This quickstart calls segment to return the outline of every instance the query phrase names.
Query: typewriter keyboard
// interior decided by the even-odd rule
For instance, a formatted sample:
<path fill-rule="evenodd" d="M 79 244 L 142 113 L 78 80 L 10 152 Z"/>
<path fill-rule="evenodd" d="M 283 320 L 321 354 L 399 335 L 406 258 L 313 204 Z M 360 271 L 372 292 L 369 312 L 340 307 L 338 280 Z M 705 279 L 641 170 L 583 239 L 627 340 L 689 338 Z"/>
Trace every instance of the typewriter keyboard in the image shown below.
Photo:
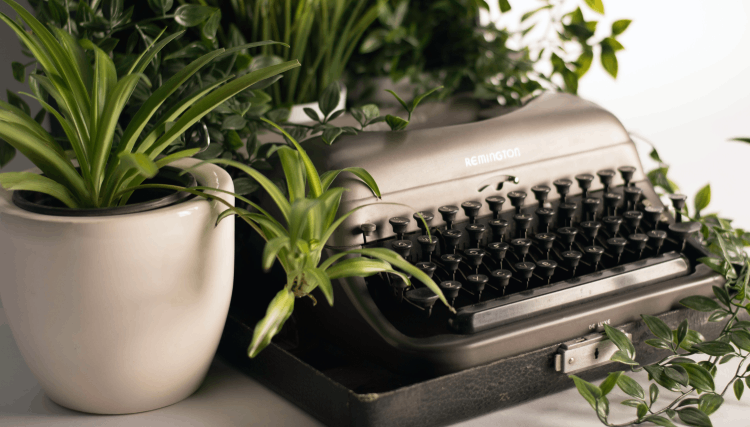
<path fill-rule="evenodd" d="M 683 222 L 679 214 L 686 202 L 684 195 L 671 196 L 674 215 L 670 215 L 659 203 L 648 182 L 636 183 L 631 181 L 636 168 L 626 166 L 618 169 L 624 185 L 612 186 L 617 171 L 609 170 L 575 176 L 575 180 L 557 179 L 550 186 L 540 185 L 532 187 L 529 194 L 523 191 L 512 191 L 483 198 L 492 215 L 479 216 L 481 202 L 471 201 L 441 207 L 434 212 L 420 212 L 411 217 L 392 217 L 388 222 L 393 232 L 393 238 L 367 242 L 366 237 L 372 230 L 372 224 L 361 225 L 366 247 L 384 247 L 391 248 L 433 278 L 458 312 L 452 315 L 438 300 L 437 295 L 416 280 L 411 288 L 396 274 L 380 274 L 367 279 L 368 290 L 379 308 L 392 324 L 407 336 L 424 337 L 447 333 L 470 334 L 526 318 L 561 307 L 689 274 L 692 266 L 682 254 L 689 234 L 699 231 L 699 224 Z M 601 182 L 604 190 L 588 191 L 596 178 Z M 416 221 L 420 231 L 406 233 L 410 221 Z M 458 210 L 464 211 L 468 221 L 456 222 Z"/>

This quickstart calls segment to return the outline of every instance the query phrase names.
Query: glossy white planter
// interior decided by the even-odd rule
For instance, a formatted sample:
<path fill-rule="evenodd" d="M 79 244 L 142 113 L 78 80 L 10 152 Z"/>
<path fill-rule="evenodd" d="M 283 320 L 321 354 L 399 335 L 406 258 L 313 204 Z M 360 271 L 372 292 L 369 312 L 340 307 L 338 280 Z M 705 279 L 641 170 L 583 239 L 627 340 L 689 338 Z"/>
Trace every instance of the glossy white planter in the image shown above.
<path fill-rule="evenodd" d="M 193 393 L 204 379 L 218 345 L 227 314 L 232 290 L 234 251 L 234 218 L 230 216 L 214 227 L 217 215 L 226 208 L 219 203 L 197 198 L 165 208 L 133 214 L 102 217 L 59 217 L 30 213 L 12 205 L 10 192 L 0 189 L 0 296 L 13 335 L 27 364 L 50 399 L 63 406 L 80 411 L 104 414 L 122 414 L 152 410 L 178 402 Z M 222 168 L 208 164 L 196 169 L 194 173 L 198 184 L 233 191 L 232 180 Z M 184 168 L 198 161 L 189 159 L 176 162 L 172 166 Z M 233 197 L 216 193 L 233 204 Z"/>

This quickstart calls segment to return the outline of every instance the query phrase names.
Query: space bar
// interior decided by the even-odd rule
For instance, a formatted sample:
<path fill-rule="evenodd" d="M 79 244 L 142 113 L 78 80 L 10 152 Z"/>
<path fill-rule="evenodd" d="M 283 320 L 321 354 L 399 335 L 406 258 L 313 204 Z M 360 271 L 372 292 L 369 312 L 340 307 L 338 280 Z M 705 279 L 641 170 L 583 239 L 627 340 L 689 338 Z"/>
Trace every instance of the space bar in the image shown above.
<path fill-rule="evenodd" d="M 470 334 L 533 316 L 549 310 L 615 293 L 622 292 L 689 274 L 690 268 L 688 261 L 677 252 L 669 252 L 659 256 L 650 258 L 538 288 L 509 295 L 504 297 L 459 308 L 455 317 L 449 321 L 450 328 L 458 333 Z"/>

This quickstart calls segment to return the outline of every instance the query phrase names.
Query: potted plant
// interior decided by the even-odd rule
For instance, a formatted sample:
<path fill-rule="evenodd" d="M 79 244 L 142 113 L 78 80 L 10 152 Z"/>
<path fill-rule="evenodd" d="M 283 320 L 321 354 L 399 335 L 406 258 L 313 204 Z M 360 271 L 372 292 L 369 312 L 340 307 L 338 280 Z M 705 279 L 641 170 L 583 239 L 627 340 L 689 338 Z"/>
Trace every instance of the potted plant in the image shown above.
<path fill-rule="evenodd" d="M 212 360 L 223 327 L 232 290 L 234 223 L 226 220 L 215 229 L 213 224 L 225 205 L 200 199 L 160 200 L 164 194 L 145 194 L 135 188 L 144 179 L 162 176 L 160 169 L 168 164 L 184 169 L 199 162 L 188 158 L 200 149 L 188 148 L 160 157 L 165 149 L 213 109 L 257 83 L 300 65 L 297 60 L 262 68 L 236 78 L 207 82 L 175 107 L 163 112 L 163 103 L 188 79 L 215 59 L 258 45 L 254 44 L 207 53 L 158 85 L 125 126 L 117 120 L 130 102 L 148 64 L 180 33 L 159 37 L 119 76 L 111 56 L 87 39 L 77 40 L 59 27 L 47 28 L 13 0 L 5 0 L 20 16 L 21 24 L 0 13 L 0 19 L 12 28 L 42 68 L 28 77 L 33 96 L 61 125 L 71 150 L 67 151 L 23 109 L 5 102 L 0 105 L 0 138 L 33 161 L 39 172 L 0 173 L 0 238 L 14 249 L 0 259 L 4 276 L 0 290 L 9 325 L 26 362 L 50 398 L 61 405 L 86 412 L 114 414 L 140 412 L 172 404 L 190 395 L 200 384 Z M 226 204 L 233 204 L 231 179 L 220 167 L 201 165 L 191 171 L 198 184 L 215 190 Z M 48 96 L 56 101 L 57 110 L 47 102 Z"/>

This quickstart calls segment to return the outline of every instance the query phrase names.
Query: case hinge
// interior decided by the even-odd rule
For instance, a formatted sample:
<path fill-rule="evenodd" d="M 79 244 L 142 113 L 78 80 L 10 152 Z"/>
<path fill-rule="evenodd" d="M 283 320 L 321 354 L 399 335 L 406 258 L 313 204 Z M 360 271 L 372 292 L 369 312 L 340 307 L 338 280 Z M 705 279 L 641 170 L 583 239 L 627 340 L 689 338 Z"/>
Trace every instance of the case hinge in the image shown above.
<path fill-rule="evenodd" d="M 587 336 L 566 342 L 561 345 L 555 357 L 555 370 L 567 374 L 583 371 L 603 364 L 610 363 L 610 358 L 618 349 L 615 344 L 611 341 L 603 333 L 594 333 Z M 631 334 L 623 331 L 629 340 L 633 338 Z"/>

